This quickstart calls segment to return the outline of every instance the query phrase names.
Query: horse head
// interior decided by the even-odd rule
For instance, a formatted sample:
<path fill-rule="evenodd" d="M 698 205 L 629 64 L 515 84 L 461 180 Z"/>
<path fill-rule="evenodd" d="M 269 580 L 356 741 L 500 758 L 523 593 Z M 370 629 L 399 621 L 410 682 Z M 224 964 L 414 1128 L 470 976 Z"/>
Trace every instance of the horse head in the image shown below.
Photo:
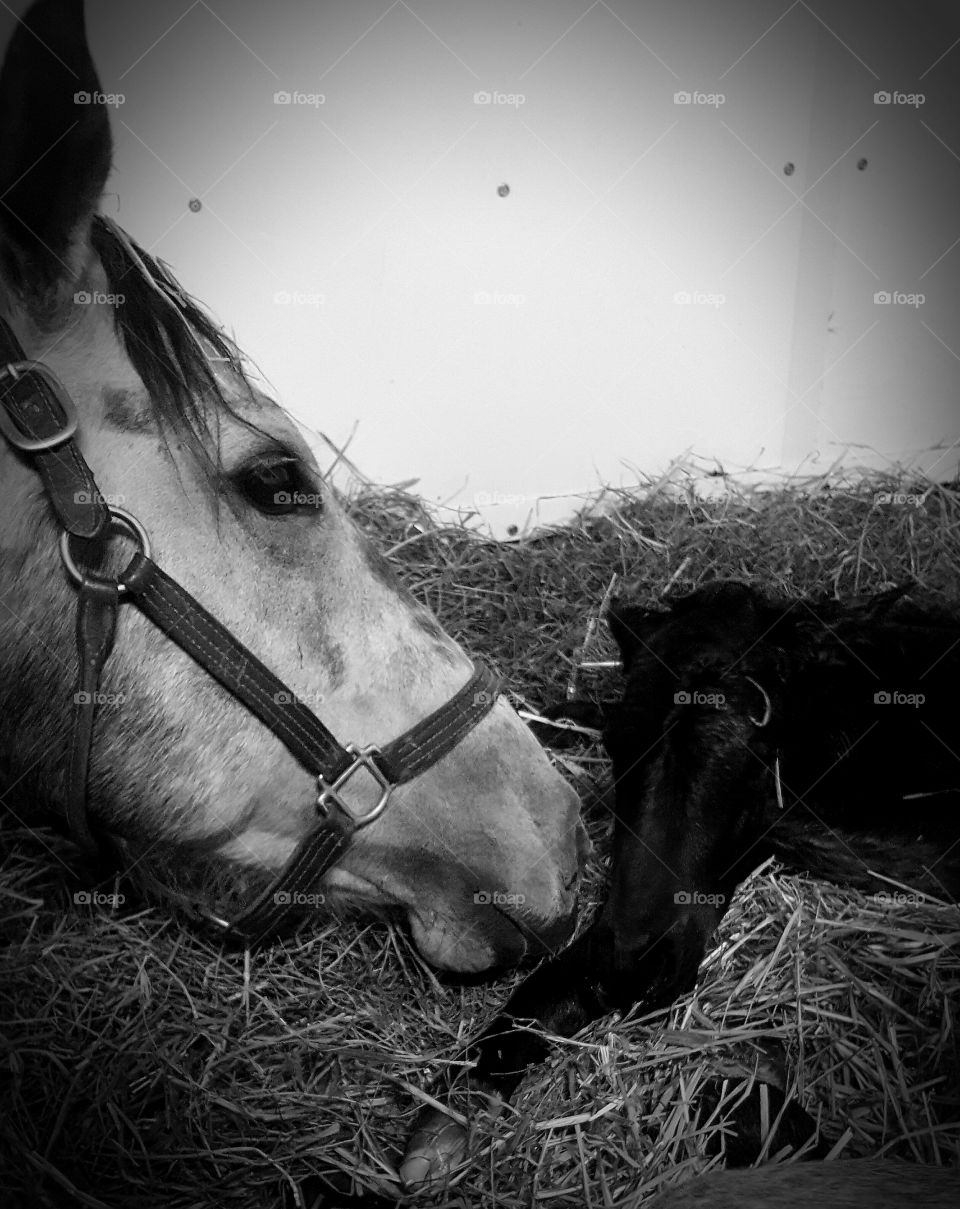
<path fill-rule="evenodd" d="M 134 515 L 149 536 L 154 560 L 265 665 L 340 738 L 361 746 L 386 744 L 448 701 L 471 679 L 472 660 L 399 583 L 388 565 L 355 528 L 290 417 L 259 387 L 239 351 L 157 258 L 96 210 L 112 162 L 109 120 L 85 36 L 82 5 L 74 0 L 39 0 L 20 23 L 9 46 L 0 83 L 0 313 L 28 358 L 41 362 L 61 381 L 79 417 L 74 445 L 91 470 L 103 500 Z M 303 895 L 306 910 L 342 901 L 403 913 L 422 956 L 439 967 L 475 972 L 557 946 L 573 928 L 578 874 L 585 842 L 576 796 L 502 697 L 452 750 L 391 793 L 389 808 L 362 830 L 336 865 Z M 121 840 L 131 865 L 244 902 L 272 879 L 315 823 L 314 779 L 275 735 L 140 612 L 122 605 L 95 720 L 89 772 L 89 808 L 98 831 Z M 0 800 L 24 820 L 64 813 L 75 656 L 75 590 L 60 561 L 56 517 L 30 456 L 0 438 Z M 362 808 L 377 788 L 358 777 L 350 791 Z M 99 552 L 106 563 L 127 557 L 121 539 Z"/>

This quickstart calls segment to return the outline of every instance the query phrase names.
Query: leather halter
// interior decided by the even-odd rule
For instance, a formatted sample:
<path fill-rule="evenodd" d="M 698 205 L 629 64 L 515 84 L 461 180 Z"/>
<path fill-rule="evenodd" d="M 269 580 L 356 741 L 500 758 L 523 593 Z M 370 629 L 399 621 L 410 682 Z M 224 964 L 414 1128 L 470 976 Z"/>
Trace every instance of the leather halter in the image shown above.
<path fill-rule="evenodd" d="M 379 817 L 388 806 L 393 787 L 413 779 L 451 750 L 491 709 L 498 695 L 498 678 L 480 662 L 468 682 L 442 706 L 384 747 L 340 744 L 318 717 L 193 597 L 151 559 L 148 535 L 134 516 L 122 509 L 107 506 L 75 441 L 78 415 L 66 389 L 44 363 L 28 360 L 8 323 L 0 316 L 0 432 L 12 446 L 30 458 L 42 478 L 62 531 L 60 546 L 63 562 L 78 591 L 77 636 L 78 668 L 69 763 L 66 819 L 73 838 L 88 855 L 103 852 L 91 829 L 87 805 L 87 781 L 101 671 L 113 647 L 119 604 L 128 599 L 273 732 L 317 781 L 317 823 L 300 842 L 285 866 L 258 898 L 230 922 L 199 909 L 199 913 L 228 934 L 252 945 L 272 934 L 345 852 L 357 831 Z M 123 530 L 139 547 L 120 577 L 108 578 L 83 569 L 78 547 L 106 541 L 114 530 Z M 361 774 L 376 785 L 377 801 L 366 813 L 357 814 L 343 798 L 343 789 Z"/>

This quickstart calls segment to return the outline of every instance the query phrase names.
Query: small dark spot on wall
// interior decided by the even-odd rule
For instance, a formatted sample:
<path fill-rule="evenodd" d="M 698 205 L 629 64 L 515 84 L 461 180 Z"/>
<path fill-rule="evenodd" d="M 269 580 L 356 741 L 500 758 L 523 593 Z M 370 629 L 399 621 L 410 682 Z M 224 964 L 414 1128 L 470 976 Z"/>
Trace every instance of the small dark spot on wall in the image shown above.
<path fill-rule="evenodd" d="M 497 191 L 498 195 L 502 198 L 508 196 L 510 192 L 510 186 L 504 182 L 503 184 L 499 185 Z"/>
<path fill-rule="evenodd" d="M 865 170 L 868 164 L 868 160 L 864 157 L 863 157 L 858 160 L 857 165 L 858 170 L 862 171 Z"/>
<path fill-rule="evenodd" d="M 785 164 L 783 171 L 785 175 L 790 176 L 794 174 L 795 170 L 795 166 L 791 161 Z"/>
<path fill-rule="evenodd" d="M 202 209 L 202 203 L 200 199 L 194 197 L 189 200 L 188 204 L 189 210 L 195 213 L 198 212 Z"/>

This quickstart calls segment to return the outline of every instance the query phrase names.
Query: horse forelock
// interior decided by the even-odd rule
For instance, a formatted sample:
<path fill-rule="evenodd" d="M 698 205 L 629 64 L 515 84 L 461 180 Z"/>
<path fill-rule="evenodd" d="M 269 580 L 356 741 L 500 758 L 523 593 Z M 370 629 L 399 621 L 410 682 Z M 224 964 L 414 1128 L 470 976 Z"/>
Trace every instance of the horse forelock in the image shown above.
<path fill-rule="evenodd" d="M 243 353 L 195 299 L 184 290 L 167 266 L 140 246 L 110 218 L 96 214 L 91 225 L 90 244 L 99 261 L 106 292 L 112 296 L 114 329 L 126 356 L 143 385 L 143 393 L 120 389 L 104 391 L 104 421 L 113 428 L 135 432 L 156 429 L 165 440 L 172 434 L 183 439 L 215 501 L 218 497 L 222 468 L 220 457 L 220 423 L 226 419 L 268 436 L 248 415 L 246 405 L 261 397 L 248 372 L 248 363 Z"/>

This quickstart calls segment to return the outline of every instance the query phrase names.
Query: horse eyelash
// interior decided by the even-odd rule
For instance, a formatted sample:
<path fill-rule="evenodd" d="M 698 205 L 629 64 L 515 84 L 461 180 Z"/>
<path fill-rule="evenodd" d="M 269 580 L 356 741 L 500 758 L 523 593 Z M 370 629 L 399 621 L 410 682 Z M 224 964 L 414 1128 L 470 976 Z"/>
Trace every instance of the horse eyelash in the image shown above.
<path fill-rule="evenodd" d="M 266 515 L 289 515 L 299 510 L 295 503 L 288 507 L 281 506 L 275 510 L 261 508 L 249 488 L 259 471 L 268 471 L 280 467 L 289 467 L 291 480 L 290 486 L 293 492 L 302 493 L 315 502 L 317 487 L 308 465 L 294 453 L 278 449 L 264 451 L 249 457 L 227 476 L 230 485 L 248 504 Z"/>

